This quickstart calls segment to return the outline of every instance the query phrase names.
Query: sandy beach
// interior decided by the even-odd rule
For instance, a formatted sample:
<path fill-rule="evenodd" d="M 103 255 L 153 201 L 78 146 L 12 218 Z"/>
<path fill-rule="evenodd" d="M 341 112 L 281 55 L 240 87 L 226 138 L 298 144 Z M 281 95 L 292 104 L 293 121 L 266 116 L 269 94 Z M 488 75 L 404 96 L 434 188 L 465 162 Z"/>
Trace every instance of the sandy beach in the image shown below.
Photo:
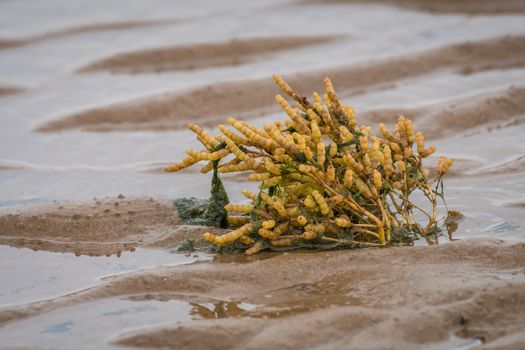
<path fill-rule="evenodd" d="M 239 1 L 223 3 L 199 0 L 195 4 L 144 0 L 73 4 L 60 0 L 43 4 L 1 1 L 0 38 L 0 279 L 0 349 L 300 349 L 520 349 L 525 347 L 525 195 L 525 49 L 524 2 L 516 0 L 488 1 L 350 1 Z M 165 165 L 182 159 L 186 149 L 200 146 L 185 126 L 197 122 L 213 134 L 229 115 L 258 125 L 284 117 L 273 99 L 278 91 L 271 74 L 279 73 L 303 96 L 322 89 L 323 77 L 330 77 L 341 98 L 354 106 L 360 123 L 393 125 L 400 114 L 410 117 L 438 152 L 426 162 L 432 174 L 439 154 L 456 160 L 444 183 L 448 209 L 460 212 L 454 221 L 442 224 L 437 245 L 420 238 L 414 245 L 331 251 L 262 252 L 253 256 L 177 250 L 187 239 L 199 239 L 210 227 L 184 225 L 171 201 L 181 197 L 208 198 L 210 177 L 190 168 L 175 175 L 161 172 Z M 232 202 L 243 201 L 240 189 L 257 185 L 233 173 L 222 178 Z M 211 228 L 217 235 L 226 230 Z"/>

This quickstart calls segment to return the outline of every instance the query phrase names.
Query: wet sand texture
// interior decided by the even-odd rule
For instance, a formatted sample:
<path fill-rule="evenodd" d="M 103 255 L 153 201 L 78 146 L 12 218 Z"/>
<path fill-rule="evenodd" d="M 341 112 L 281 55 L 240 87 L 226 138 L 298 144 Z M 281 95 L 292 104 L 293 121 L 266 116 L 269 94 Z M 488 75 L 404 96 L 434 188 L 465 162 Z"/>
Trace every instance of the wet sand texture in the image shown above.
<path fill-rule="evenodd" d="M 521 123 L 525 121 L 525 87 L 513 87 L 506 90 L 482 94 L 473 97 L 463 98 L 432 105 L 415 108 L 385 109 L 373 110 L 361 114 L 363 122 L 375 124 L 381 122 L 394 124 L 400 114 L 413 119 L 418 130 L 422 131 L 427 138 L 436 138 L 464 132 L 470 129 L 480 131 L 493 127 L 502 126 L 508 123 Z"/>
<path fill-rule="evenodd" d="M 493 176 L 497 175 L 513 173 L 519 173 L 525 171 L 525 155 L 522 155 L 508 161 L 500 165 L 481 170 L 472 174 L 476 175 Z M 525 206 L 522 202 L 520 207 L 525 207 Z"/>
<path fill-rule="evenodd" d="M 468 14 L 473 15 L 488 14 L 492 15 L 497 14 L 504 14 L 525 13 L 525 2 L 518 0 L 500 0 L 496 1 L 490 0 L 404 0 L 373 0 L 369 1 L 359 0 L 328 0 L 324 1 L 314 0 L 306 0 L 301 3 L 328 3 L 343 4 L 347 3 L 366 4 L 376 4 L 396 6 L 408 9 L 433 13 L 460 14 Z"/>
<path fill-rule="evenodd" d="M 116 254 L 125 250 L 131 250 L 140 245 L 144 245 L 162 237 L 172 231 L 179 222 L 177 214 L 169 202 L 159 202 L 152 199 L 129 199 L 116 197 L 94 200 L 90 203 L 80 204 L 75 203 L 57 204 L 50 206 L 44 206 L 19 213 L 0 215 L 0 244 L 6 244 L 15 247 L 22 247 L 40 250 L 75 253 L 79 255 L 83 254 L 97 256 L 101 255 Z"/>
<path fill-rule="evenodd" d="M 177 95 L 163 95 L 155 98 L 97 108 L 54 120 L 40 126 L 37 130 L 43 132 L 51 132 L 74 128 L 79 128 L 97 131 L 128 130 L 158 130 L 184 127 L 188 122 L 200 118 L 203 125 L 214 125 L 229 115 L 245 117 L 259 115 L 254 111 L 275 108 L 274 95 L 279 92 L 271 78 L 215 84 Z M 285 77 L 291 86 L 301 93 L 308 93 L 322 90 L 321 83 L 325 76 L 331 77 L 336 88 L 343 94 L 345 90 L 350 93 L 382 85 L 406 78 L 414 77 L 445 69 L 462 71 L 466 73 L 490 69 L 501 69 L 511 67 L 520 67 L 525 65 L 525 36 L 508 36 L 488 40 L 452 45 L 416 54 L 321 71 L 305 72 L 299 75 Z"/>
<path fill-rule="evenodd" d="M 336 40 L 338 37 L 286 37 L 264 38 L 236 39 L 221 43 L 208 43 L 144 50 L 120 54 L 93 63 L 79 70 L 79 72 L 110 71 L 114 73 L 139 73 L 160 72 L 174 70 L 190 70 L 209 67 L 234 66 L 254 60 L 263 58 L 265 54 L 326 43 Z"/>
<path fill-rule="evenodd" d="M 1 86 L 0 84 L 0 97 L 3 96 L 11 95 L 20 93 L 24 91 L 24 89 L 23 88 L 8 86 Z"/>
<path fill-rule="evenodd" d="M 206 292 L 224 299 L 229 292 L 240 297 L 246 295 L 249 302 L 265 305 L 267 312 L 255 312 L 250 316 L 260 319 L 248 321 L 240 319 L 216 320 L 142 332 L 125 337 L 116 343 L 129 346 L 161 348 L 166 346 L 222 348 L 232 346 L 249 349 L 258 349 L 271 347 L 294 348 L 305 346 L 314 347 L 374 349 L 381 348 L 418 349 L 425 344 L 446 340 L 451 332 L 461 337 L 482 339 L 487 342 L 508 342 L 511 348 L 525 341 L 520 325 L 525 319 L 525 255 L 522 251 L 523 245 L 509 246 L 493 242 L 470 242 L 453 243 L 445 246 L 389 249 L 286 255 L 242 265 L 227 264 L 211 278 L 212 290 Z M 506 280 L 498 276 L 515 276 L 516 281 Z M 205 264 L 200 271 L 194 271 L 195 276 L 207 270 Z M 214 337 L 201 337 L 207 333 Z M 302 334 L 298 338 L 291 334 Z"/>
<path fill-rule="evenodd" d="M 0 38 L 0 50 L 5 49 L 24 46 L 39 43 L 47 40 L 64 37 L 71 35 L 101 31 L 108 31 L 121 30 L 144 27 L 168 25 L 174 24 L 179 22 L 182 20 L 168 19 L 162 20 L 147 20 L 135 21 L 113 22 L 94 24 L 90 24 L 67 28 L 28 37 L 14 39 L 4 38 Z"/>
<path fill-rule="evenodd" d="M 0 323 L 4 324 L 61 308 L 106 298 L 123 297 L 135 300 L 201 299 L 203 304 L 220 306 L 219 300 L 240 301 L 260 306 L 242 317 L 234 311 L 220 314 L 220 319 L 196 305 L 193 314 L 199 320 L 122 335 L 115 343 L 121 345 L 144 348 L 219 349 L 233 347 L 245 349 L 310 347 L 375 349 L 379 348 L 416 349 L 433 342 L 445 342 L 451 334 L 459 337 L 482 339 L 490 349 L 502 343 L 506 349 L 518 348 L 525 340 L 522 325 L 525 320 L 525 244 L 508 245 L 499 241 L 479 239 L 453 242 L 442 246 L 408 247 L 308 253 L 264 254 L 255 259 L 242 263 L 216 261 L 180 267 L 168 267 L 120 276 L 92 289 L 51 300 L 29 304 L 21 307 L 0 309 Z"/>

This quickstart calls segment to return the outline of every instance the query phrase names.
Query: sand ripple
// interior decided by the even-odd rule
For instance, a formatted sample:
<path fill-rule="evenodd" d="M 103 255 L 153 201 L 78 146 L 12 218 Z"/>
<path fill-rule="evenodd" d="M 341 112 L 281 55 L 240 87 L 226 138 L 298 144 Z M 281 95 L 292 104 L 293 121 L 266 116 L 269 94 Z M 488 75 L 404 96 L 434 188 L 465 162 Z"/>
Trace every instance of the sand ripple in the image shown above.
<path fill-rule="evenodd" d="M 20 88 L 22 87 L 6 86 L 1 86 L 0 84 L 0 97 L 3 96 L 17 94 L 22 92 L 26 89 Z"/>
<path fill-rule="evenodd" d="M 254 60 L 263 58 L 265 54 L 302 47 L 321 44 L 337 40 L 334 36 L 319 37 L 287 37 L 236 39 L 227 42 L 198 44 L 145 50 L 119 54 L 93 63 L 79 70 L 81 72 L 108 71 L 115 73 L 146 73 L 176 70 L 190 70 L 209 67 L 236 66 Z"/>
<path fill-rule="evenodd" d="M 229 115 L 258 116 L 260 110 L 276 108 L 273 96 L 278 92 L 272 78 L 222 83 L 207 86 L 177 95 L 165 95 L 136 102 L 122 103 L 89 110 L 48 122 L 36 130 L 43 132 L 51 132 L 75 128 L 103 131 L 124 130 L 158 130 L 180 128 L 197 118 L 201 120 L 200 124 L 215 125 Z M 303 73 L 297 76 L 284 77 L 300 92 L 320 91 L 323 77 L 327 75 L 332 77 L 335 85 L 341 93 L 373 88 L 402 79 L 428 74 L 440 70 L 485 70 L 488 64 L 495 68 L 525 66 L 525 36 L 509 36 L 500 38 L 448 46 L 413 55 L 387 59 L 370 63 Z"/>
<path fill-rule="evenodd" d="M 512 14 L 525 12 L 525 3 L 520 0 L 501 0 L 497 1 L 489 0 L 441 0 L 437 1 L 433 0 L 353 0 L 329 0 L 321 2 L 326 3 L 343 4 L 348 3 L 377 4 L 395 6 L 412 10 L 422 11 L 434 13 L 479 15 L 482 14 Z M 307 0 L 302 3 L 321 3 L 319 0 Z"/>
<path fill-rule="evenodd" d="M 13 39 L 7 38 L 0 38 L 0 50 L 5 49 L 24 46 L 39 43 L 47 40 L 64 37 L 77 34 L 101 31 L 108 31 L 121 30 L 144 27 L 167 25 L 178 23 L 181 20 L 167 19 L 163 19 L 159 20 L 144 20 L 134 21 L 112 22 L 89 24 L 66 28 L 50 32 L 26 37 Z"/>

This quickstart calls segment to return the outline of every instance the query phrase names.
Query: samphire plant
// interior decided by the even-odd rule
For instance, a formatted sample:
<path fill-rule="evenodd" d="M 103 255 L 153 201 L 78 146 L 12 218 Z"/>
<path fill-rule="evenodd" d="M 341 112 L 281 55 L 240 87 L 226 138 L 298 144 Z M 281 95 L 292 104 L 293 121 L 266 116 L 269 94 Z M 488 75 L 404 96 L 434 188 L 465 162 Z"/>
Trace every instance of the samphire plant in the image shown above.
<path fill-rule="evenodd" d="M 435 146 L 425 147 L 423 133 L 414 131 L 412 121 L 400 116 L 393 131 L 389 131 L 383 123 L 379 124 L 380 135 L 374 136 L 369 126 L 358 125 L 353 107 L 340 102 L 329 78 L 324 79 L 325 93 L 323 97 L 314 91 L 311 100 L 299 95 L 278 75 L 273 76 L 281 90 L 296 102 L 293 107 L 279 94 L 276 100 L 288 117 L 284 122 L 276 121 L 260 129 L 245 121 L 227 118 L 229 126 L 219 125 L 221 135 L 213 136 L 198 126 L 190 123 L 189 128 L 203 145 L 204 151 L 188 150 L 187 155 L 181 162 L 165 167 L 166 172 L 176 172 L 202 161 L 208 162 L 200 169 L 203 174 L 213 170 L 212 199 L 201 207 L 202 218 L 197 223 L 236 228 L 222 235 L 205 233 L 203 238 L 215 245 L 244 247 L 246 254 L 253 254 L 266 248 L 289 249 L 300 247 L 328 248 L 382 246 L 393 243 L 409 243 L 421 236 L 426 237 L 437 232 L 437 198 L 443 198 L 443 178 L 454 161 L 441 156 L 438 161 L 437 174 L 431 177 L 429 170 L 423 166 L 423 159 L 435 152 Z M 241 191 L 250 200 L 249 204 L 230 204 L 219 175 L 219 173 L 243 172 L 251 180 L 259 183 L 259 192 Z M 420 192 L 429 205 L 415 204 L 410 198 L 416 192 Z"/>

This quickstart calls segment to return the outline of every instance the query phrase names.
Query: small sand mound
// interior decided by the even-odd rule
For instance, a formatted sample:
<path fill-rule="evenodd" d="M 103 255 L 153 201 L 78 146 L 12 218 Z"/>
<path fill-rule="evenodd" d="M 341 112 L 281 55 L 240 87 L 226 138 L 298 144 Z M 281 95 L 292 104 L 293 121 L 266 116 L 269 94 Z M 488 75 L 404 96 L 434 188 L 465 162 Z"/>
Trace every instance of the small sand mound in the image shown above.
<path fill-rule="evenodd" d="M 166 95 L 156 98 L 92 109 L 49 122 L 39 127 L 36 131 L 51 132 L 74 128 L 103 131 L 122 130 L 152 130 L 175 129 L 183 127 L 189 122 L 198 118 L 201 124 L 215 125 L 227 115 L 253 117 L 259 114 L 253 111 L 262 111 L 275 108 L 274 95 L 279 92 L 272 79 L 265 79 L 223 83 L 202 87 L 189 92 L 174 96 Z M 299 92 L 320 91 L 320 83 L 326 75 L 330 76 L 338 90 L 350 92 L 394 82 L 398 80 L 430 73 L 437 70 L 448 69 L 476 71 L 491 65 L 494 69 L 525 65 L 525 36 L 511 36 L 444 47 L 408 56 L 403 56 L 370 63 L 326 70 L 303 73 L 298 76 L 286 77 L 287 82 Z"/>
<path fill-rule="evenodd" d="M 169 202 L 161 202 L 151 199 L 130 199 L 117 197 L 100 199 L 88 204 L 67 203 L 41 207 L 14 214 L 7 214 L 0 216 L 0 244 L 5 244 L 16 247 L 23 247 L 41 250 L 63 252 L 72 252 L 77 254 L 98 255 L 120 254 L 122 250 L 132 250 L 139 245 L 145 245 L 170 234 L 179 223 L 176 211 Z"/>
<path fill-rule="evenodd" d="M 234 66 L 263 58 L 265 54 L 335 41 L 338 37 L 321 36 L 319 37 L 283 37 L 236 39 L 221 43 L 208 43 L 144 50 L 120 54 L 112 57 L 95 62 L 79 70 L 79 72 L 110 71 L 114 73 L 146 73 L 176 70 L 190 70 L 209 67 Z"/>

